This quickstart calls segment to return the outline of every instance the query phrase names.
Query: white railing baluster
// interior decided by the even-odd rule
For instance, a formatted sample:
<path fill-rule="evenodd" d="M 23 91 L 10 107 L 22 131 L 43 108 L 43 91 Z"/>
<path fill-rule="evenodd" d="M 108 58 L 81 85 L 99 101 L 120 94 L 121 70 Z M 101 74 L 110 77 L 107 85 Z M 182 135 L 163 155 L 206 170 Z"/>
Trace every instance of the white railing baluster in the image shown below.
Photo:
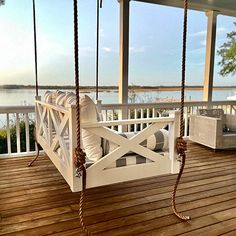
<path fill-rule="evenodd" d="M 114 118 L 114 110 L 112 108 L 111 115 L 111 119 L 113 122 Z M 114 126 L 113 126 L 110 128 L 114 130 Z"/>
<path fill-rule="evenodd" d="M 53 136 L 52 132 L 53 128 L 52 127 L 52 122 L 51 115 L 49 111 L 50 110 L 47 110 L 48 114 L 47 116 L 48 122 L 48 135 L 49 145 L 53 144 L 52 143 L 52 134 Z M 67 135 L 69 135 L 68 133 Z"/>
<path fill-rule="evenodd" d="M 25 127 L 26 141 L 26 152 L 30 152 L 30 138 L 29 123 L 29 118 L 28 113 L 26 113 L 24 114 L 25 120 Z"/>
<path fill-rule="evenodd" d="M 9 113 L 6 114 L 7 122 L 7 127 L 6 125 L 7 131 L 7 146 L 8 154 L 11 154 L 11 144 L 10 129 L 10 124 Z"/>
<path fill-rule="evenodd" d="M 20 141 L 20 126 L 19 113 L 16 113 L 16 134 L 17 148 L 17 153 L 20 153 L 21 152 Z"/>
<path fill-rule="evenodd" d="M 135 109 L 134 112 L 134 119 L 137 119 L 137 109 Z M 137 132 L 137 124 L 134 124 L 134 132 Z"/>
<path fill-rule="evenodd" d="M 128 119 L 131 119 L 131 112 L 129 108 L 128 111 Z M 129 123 L 128 128 L 128 132 L 132 131 L 131 130 L 131 125 Z"/>
<path fill-rule="evenodd" d="M 141 119 L 145 118 L 144 117 L 144 112 L 142 107 L 141 109 Z M 143 130 L 143 123 L 141 123 L 140 126 L 140 130 Z"/>
<path fill-rule="evenodd" d="M 188 130 L 188 109 L 189 108 L 185 107 L 184 112 L 184 120 L 185 124 L 184 131 L 184 136 L 187 137 L 188 135 L 187 136 Z"/>

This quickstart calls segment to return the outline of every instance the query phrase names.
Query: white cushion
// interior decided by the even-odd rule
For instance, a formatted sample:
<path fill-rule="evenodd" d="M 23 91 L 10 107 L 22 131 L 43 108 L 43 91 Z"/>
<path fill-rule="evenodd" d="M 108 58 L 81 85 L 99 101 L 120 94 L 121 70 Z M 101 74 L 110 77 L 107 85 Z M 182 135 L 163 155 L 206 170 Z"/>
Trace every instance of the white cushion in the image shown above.
<path fill-rule="evenodd" d="M 82 140 L 82 147 L 86 155 L 89 160 L 95 161 L 99 160 L 102 156 L 101 137 L 98 136 L 84 129 L 81 130 Z M 92 99 L 89 96 L 85 95 L 81 97 L 80 98 L 80 118 L 81 122 L 97 122 L 97 115 L 96 106 Z"/>
<path fill-rule="evenodd" d="M 58 95 L 55 100 L 55 104 L 61 106 L 65 105 L 64 104 L 66 94 L 64 92 L 59 94 Z"/>
<path fill-rule="evenodd" d="M 52 97 L 52 103 L 55 103 L 58 97 L 62 94 L 64 94 L 64 92 L 59 90 L 57 90 L 53 92 Z"/>
<path fill-rule="evenodd" d="M 98 136 L 84 129 L 81 129 L 81 138 L 82 148 L 84 151 L 88 159 L 95 162 L 96 161 L 102 157 L 101 137 Z M 92 99 L 89 96 L 85 95 L 80 97 L 80 121 L 83 122 L 97 122 L 98 120 L 96 106 Z M 71 92 L 65 93 L 61 91 L 57 91 L 53 92 L 47 91 L 44 96 L 45 102 L 49 102 L 51 103 L 55 102 L 56 104 L 61 106 L 74 105 L 76 104 L 76 98 L 75 94 Z"/>
<path fill-rule="evenodd" d="M 65 101 L 64 106 L 66 107 L 70 105 L 75 105 L 76 103 L 76 96 L 72 91 L 70 94 L 69 92 Z"/>
<path fill-rule="evenodd" d="M 48 90 L 48 91 L 45 92 L 43 100 L 47 103 L 52 103 L 52 100 L 53 92 Z"/>
<path fill-rule="evenodd" d="M 57 98 L 60 94 L 64 94 L 64 92 L 58 90 L 53 92 L 51 91 L 46 91 L 44 95 L 44 101 L 48 103 L 55 103 L 55 102 Z"/>

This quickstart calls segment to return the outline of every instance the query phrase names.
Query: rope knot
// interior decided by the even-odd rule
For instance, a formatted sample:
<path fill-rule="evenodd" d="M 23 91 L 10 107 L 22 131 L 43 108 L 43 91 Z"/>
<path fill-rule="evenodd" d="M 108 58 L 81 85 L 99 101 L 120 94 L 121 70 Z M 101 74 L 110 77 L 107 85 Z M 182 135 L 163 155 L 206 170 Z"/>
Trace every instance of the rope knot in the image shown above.
<path fill-rule="evenodd" d="M 80 148 L 75 148 L 74 155 L 74 165 L 80 170 L 78 171 L 82 171 L 84 169 L 84 165 L 86 161 L 86 156 L 82 149 Z"/>
<path fill-rule="evenodd" d="M 178 137 L 176 141 L 176 145 L 177 153 L 181 156 L 183 156 L 184 155 L 186 150 L 187 150 L 187 144 L 185 140 L 181 137 Z"/>

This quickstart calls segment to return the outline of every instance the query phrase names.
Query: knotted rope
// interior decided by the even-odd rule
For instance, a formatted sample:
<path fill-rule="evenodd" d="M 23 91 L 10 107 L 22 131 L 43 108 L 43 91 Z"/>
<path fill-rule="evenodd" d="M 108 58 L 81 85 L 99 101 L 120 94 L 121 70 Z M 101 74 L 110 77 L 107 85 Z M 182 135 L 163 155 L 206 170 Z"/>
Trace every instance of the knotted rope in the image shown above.
<path fill-rule="evenodd" d="M 186 142 L 183 138 L 184 134 L 184 102 L 185 82 L 185 78 L 186 58 L 186 49 L 187 37 L 186 39 L 187 33 L 187 16 L 188 4 L 188 0 L 184 0 L 184 12 L 183 33 L 183 38 L 182 59 L 182 73 L 181 90 L 181 94 L 180 115 L 180 137 L 177 138 L 176 142 L 176 146 L 177 152 L 180 158 L 181 163 L 180 170 L 175 183 L 172 195 L 172 208 L 175 215 L 180 219 L 186 221 L 190 219 L 190 217 L 178 212 L 176 206 L 176 194 L 178 186 L 179 183 L 183 172 L 184 171 L 186 155 L 185 152 L 187 150 L 187 146 Z"/>
<path fill-rule="evenodd" d="M 83 213 L 83 203 L 85 195 L 86 183 L 86 170 L 85 166 L 86 158 L 85 154 L 81 148 L 80 127 L 80 112 L 79 89 L 80 85 L 79 80 L 79 57 L 78 36 L 78 9 L 77 0 L 73 0 L 74 14 L 74 53 L 75 75 L 75 79 L 76 101 L 76 126 L 77 142 L 77 146 L 74 153 L 74 162 L 76 169 L 76 175 L 79 177 L 83 176 L 82 177 L 82 190 L 80 194 L 79 211 L 80 223 L 83 230 L 86 235 L 91 235 L 88 230 L 84 222 Z"/>

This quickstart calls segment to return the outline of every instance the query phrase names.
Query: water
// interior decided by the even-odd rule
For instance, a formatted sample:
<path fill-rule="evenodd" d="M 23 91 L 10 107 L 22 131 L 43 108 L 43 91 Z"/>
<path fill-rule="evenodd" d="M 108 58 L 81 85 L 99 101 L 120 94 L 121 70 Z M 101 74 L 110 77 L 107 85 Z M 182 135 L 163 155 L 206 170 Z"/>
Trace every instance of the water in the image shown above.
<path fill-rule="evenodd" d="M 35 90 L 31 89 L 0 89 L 0 106 L 26 105 L 34 105 Z M 151 91 L 149 92 L 139 92 L 134 94 L 130 93 L 130 97 L 132 97 L 135 102 L 154 102 L 158 99 L 167 99 L 165 98 L 174 99 L 180 99 L 180 91 L 162 91 L 158 92 Z M 113 91 L 109 92 L 100 92 L 99 97 L 102 101 L 102 103 L 118 103 L 118 95 L 117 91 Z M 213 100 L 226 100 L 227 97 L 233 94 L 236 90 L 214 90 L 213 93 Z M 203 91 L 199 90 L 186 90 L 185 93 L 186 97 L 186 101 L 189 100 L 195 101 L 198 100 L 202 100 L 203 95 Z M 92 93 L 87 93 L 91 98 L 95 99 L 95 92 L 90 92 Z M 39 95 L 43 96 L 46 90 L 39 90 Z"/>

